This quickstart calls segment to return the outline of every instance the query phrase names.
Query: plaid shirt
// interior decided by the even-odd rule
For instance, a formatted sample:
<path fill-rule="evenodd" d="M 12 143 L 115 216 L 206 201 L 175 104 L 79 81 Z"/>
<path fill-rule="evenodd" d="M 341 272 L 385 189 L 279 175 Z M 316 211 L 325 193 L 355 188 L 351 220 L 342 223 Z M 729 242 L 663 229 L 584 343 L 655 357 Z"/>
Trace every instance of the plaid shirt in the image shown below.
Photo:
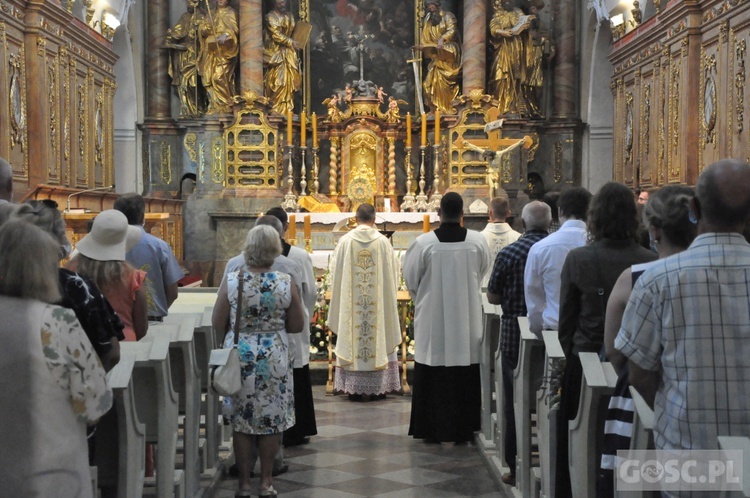
<path fill-rule="evenodd" d="M 656 449 L 716 449 L 718 435 L 750 437 L 750 399 L 748 392 L 750 373 L 750 247 L 740 234 L 707 233 L 698 236 L 686 251 L 654 263 L 637 281 L 630 297 L 615 344 L 616 348 L 641 368 L 650 371 L 661 371 L 661 379 L 654 403 L 655 426 L 654 431 Z"/>
<path fill-rule="evenodd" d="M 524 316 L 527 312 L 524 293 L 524 271 L 529 251 L 534 244 L 548 235 L 546 230 L 529 230 L 515 242 L 502 249 L 497 255 L 488 286 L 488 293 L 500 295 L 503 313 L 501 323 L 500 349 L 503 354 L 513 360 L 517 361 L 520 343 L 520 331 L 517 320 L 517 316 Z"/>

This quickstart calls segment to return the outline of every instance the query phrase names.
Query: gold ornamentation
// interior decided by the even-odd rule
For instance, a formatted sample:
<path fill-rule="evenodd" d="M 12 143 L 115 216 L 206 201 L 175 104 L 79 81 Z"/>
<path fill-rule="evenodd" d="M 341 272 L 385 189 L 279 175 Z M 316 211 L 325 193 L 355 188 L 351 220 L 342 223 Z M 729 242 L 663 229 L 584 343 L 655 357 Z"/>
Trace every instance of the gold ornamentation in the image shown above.
<path fill-rule="evenodd" d="M 21 50 L 18 55 L 10 54 L 9 58 L 10 80 L 10 102 L 11 140 L 11 148 L 19 144 L 23 153 L 26 149 L 26 116 L 25 85 L 23 57 L 23 51 Z"/>
<path fill-rule="evenodd" d="M 41 35 L 37 35 L 37 52 L 39 56 L 44 56 L 46 52 L 46 45 L 47 41 L 45 37 Z"/>
<path fill-rule="evenodd" d="M 198 179 L 199 183 L 204 181 L 205 165 L 205 150 L 206 144 L 202 141 L 198 146 Z"/>
<path fill-rule="evenodd" d="M 309 22 L 309 9 L 308 0 L 304 0 L 300 2 L 299 9 L 299 19 L 306 22 Z"/>
<path fill-rule="evenodd" d="M 668 161 L 669 173 L 671 179 L 679 179 L 680 171 L 680 165 L 678 159 L 678 151 L 680 140 L 680 112 L 681 98 L 680 89 L 681 67 L 680 59 L 675 57 L 672 62 L 671 72 L 670 93 L 669 103 L 670 107 L 669 140 Z"/>
<path fill-rule="evenodd" d="M 735 51 L 737 62 L 737 70 L 734 78 L 734 82 L 736 91 L 736 102 L 737 122 L 736 129 L 739 136 L 744 130 L 744 98 L 746 75 L 745 65 L 746 45 L 746 40 L 743 39 L 735 42 Z M 731 147 L 730 154 L 731 156 Z"/>
<path fill-rule="evenodd" d="M 87 93 L 86 82 L 78 84 L 78 104 L 79 138 L 79 155 L 82 160 L 85 161 L 86 144 L 85 140 L 87 133 L 87 121 L 86 117 L 87 111 L 86 101 Z"/>
<path fill-rule="evenodd" d="M 395 139 L 392 135 L 387 137 L 388 147 L 388 176 L 387 180 L 388 188 L 388 195 L 395 195 L 396 183 L 396 160 Z"/>
<path fill-rule="evenodd" d="M 700 148 L 704 150 L 708 142 L 715 145 L 715 134 L 717 95 L 717 91 L 715 78 L 717 62 L 716 59 L 716 54 L 707 55 L 702 47 L 701 52 L 700 98 L 699 96 L 699 114 L 701 126 L 700 141 Z"/>
<path fill-rule="evenodd" d="M 105 146 L 104 139 L 104 122 L 103 109 L 104 103 L 103 90 L 96 93 L 95 102 L 95 113 L 94 117 L 95 135 L 95 161 L 101 165 L 103 161 L 103 151 Z"/>
<path fill-rule="evenodd" d="M 348 183 L 347 190 L 347 194 L 352 204 L 350 209 L 355 210 L 361 203 L 368 203 L 373 204 L 374 200 L 376 180 L 372 166 L 362 162 L 352 173 L 352 177 Z"/>
<path fill-rule="evenodd" d="M 160 151 L 161 173 L 161 180 L 163 185 L 167 185 L 171 184 L 172 180 L 171 144 L 163 140 L 160 144 Z"/>
<path fill-rule="evenodd" d="M 468 104 L 471 110 L 481 110 L 486 104 L 493 105 L 497 105 L 493 100 L 492 96 L 484 93 L 483 89 L 477 88 L 470 90 L 468 95 L 459 95 L 457 99 L 459 104 Z"/>
<path fill-rule="evenodd" d="M 649 164 L 649 171 L 651 167 L 648 158 L 650 151 L 650 131 L 651 109 L 651 84 L 649 83 L 644 86 L 642 102 L 642 126 L 641 124 L 642 132 L 642 136 L 643 156 Z"/>
<path fill-rule="evenodd" d="M 728 39 L 729 24 L 729 20 L 727 18 L 725 21 L 721 23 L 719 31 L 719 42 L 722 43 L 726 43 Z"/>
<path fill-rule="evenodd" d="M 223 144 L 226 144 L 226 158 L 222 162 L 222 172 L 219 176 L 212 174 L 215 184 L 218 177 L 227 186 L 233 188 L 278 188 L 277 176 L 278 166 L 278 132 L 267 121 L 263 110 L 255 107 L 259 100 L 252 100 L 252 107 L 246 107 L 238 112 L 234 123 L 224 130 Z M 214 153 L 212 148 L 212 158 Z"/>
<path fill-rule="evenodd" d="M 189 157 L 192 162 L 197 162 L 197 153 L 196 146 L 197 136 L 194 132 L 189 132 L 185 134 L 183 143 Z"/>
<path fill-rule="evenodd" d="M 219 184 L 224 182 L 224 140 L 220 137 L 214 137 L 211 144 L 212 170 L 212 182 Z"/>
<path fill-rule="evenodd" d="M 634 98 L 632 93 L 628 92 L 625 97 L 626 106 L 625 117 L 626 117 L 625 124 L 624 146 L 625 150 L 625 162 L 629 164 L 632 160 L 633 138 L 634 131 L 633 126 L 634 119 L 633 118 L 633 104 Z"/>
<path fill-rule="evenodd" d="M 59 179 L 59 174 L 60 164 L 58 160 L 58 109 L 57 94 L 59 90 L 58 86 L 57 67 L 54 63 L 47 68 L 49 90 L 48 95 L 49 117 L 49 125 L 50 141 L 53 157 L 48 166 L 48 177 Z"/>
<path fill-rule="evenodd" d="M 340 137 L 330 137 L 329 170 L 329 192 L 332 196 L 337 194 L 338 164 L 338 160 L 340 144 Z"/>
<path fill-rule="evenodd" d="M 557 183 L 561 182 L 562 177 L 563 167 L 563 141 L 556 141 L 554 144 L 554 159 L 553 180 Z"/>

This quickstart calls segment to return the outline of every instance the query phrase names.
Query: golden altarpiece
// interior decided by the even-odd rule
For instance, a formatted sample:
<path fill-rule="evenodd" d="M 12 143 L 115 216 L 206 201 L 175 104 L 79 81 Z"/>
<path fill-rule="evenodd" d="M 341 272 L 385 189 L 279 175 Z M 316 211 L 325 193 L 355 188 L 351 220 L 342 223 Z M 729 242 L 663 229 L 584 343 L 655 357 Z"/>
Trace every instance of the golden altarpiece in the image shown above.
<path fill-rule="evenodd" d="M 695 0 L 683 2 L 670 2 L 656 15 L 616 41 L 611 57 L 614 67 L 611 87 L 614 97 L 614 122 L 625 124 L 615 128 L 614 141 L 614 178 L 629 185 L 648 188 L 675 183 L 695 184 L 701 169 L 717 160 L 729 157 L 750 159 L 748 148 L 748 101 L 745 97 L 746 91 L 748 44 L 750 40 L 750 6 L 744 2 Z"/>

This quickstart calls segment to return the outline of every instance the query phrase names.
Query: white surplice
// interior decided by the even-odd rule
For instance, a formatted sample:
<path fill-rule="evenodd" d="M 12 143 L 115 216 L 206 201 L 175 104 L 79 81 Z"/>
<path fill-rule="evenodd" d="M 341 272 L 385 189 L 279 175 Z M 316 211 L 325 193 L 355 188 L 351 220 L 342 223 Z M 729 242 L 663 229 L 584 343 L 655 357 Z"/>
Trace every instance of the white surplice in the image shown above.
<path fill-rule="evenodd" d="M 415 362 L 431 366 L 466 366 L 479 363 L 480 343 L 483 329 L 482 316 L 481 282 L 486 272 L 491 268 L 490 253 L 486 240 L 480 233 L 468 229 L 465 241 L 461 242 L 441 243 L 433 231 L 419 236 L 406 252 L 403 261 L 403 272 L 407 287 L 415 304 L 414 334 L 415 340 Z"/>
<path fill-rule="evenodd" d="M 394 352 L 401 340 L 397 303 L 397 288 L 399 277 L 399 267 L 390 241 L 376 229 L 365 225 L 361 225 L 346 234 L 339 240 L 331 259 L 332 282 L 330 306 L 328 316 L 328 326 L 337 336 L 336 353 L 338 366 L 351 371 L 371 371 L 385 369 L 388 365 L 388 355 Z"/>

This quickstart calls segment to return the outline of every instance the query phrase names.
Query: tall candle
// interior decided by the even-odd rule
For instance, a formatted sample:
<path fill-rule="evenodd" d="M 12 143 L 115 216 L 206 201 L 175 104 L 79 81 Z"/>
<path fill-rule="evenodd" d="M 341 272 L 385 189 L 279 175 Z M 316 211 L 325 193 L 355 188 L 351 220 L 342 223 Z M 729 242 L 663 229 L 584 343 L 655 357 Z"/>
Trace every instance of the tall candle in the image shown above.
<path fill-rule="evenodd" d="M 406 146 L 407 148 L 411 148 L 412 144 L 412 128 L 411 130 L 412 122 L 412 118 L 410 113 L 407 113 L 406 120 Z"/>
<path fill-rule="evenodd" d="M 288 237 L 291 241 L 296 239 L 296 219 L 295 215 L 289 215 L 288 222 Z"/>
<path fill-rule="evenodd" d="M 304 109 L 300 115 L 300 144 L 302 147 L 306 147 L 307 130 L 306 129 L 307 122 L 306 115 Z"/>
<path fill-rule="evenodd" d="M 426 214 L 423 217 L 423 232 L 427 234 L 430 230 L 430 215 Z"/>
<path fill-rule="evenodd" d="M 293 116 L 292 111 L 291 109 L 287 111 L 287 145 L 292 147 L 293 143 Z"/>
<path fill-rule="evenodd" d="M 317 120 L 317 116 L 315 112 L 313 112 L 312 115 L 312 129 L 313 143 L 313 147 L 317 147 L 318 145 Z"/>
<path fill-rule="evenodd" d="M 427 144 L 427 123 L 426 118 L 427 118 L 426 114 L 422 114 L 421 117 L 421 146 L 426 146 Z"/>
<path fill-rule="evenodd" d="M 311 216 L 309 215 L 305 215 L 304 220 L 304 238 L 307 240 L 311 238 Z"/>
<path fill-rule="evenodd" d="M 440 141 L 440 113 L 439 109 L 436 109 L 435 112 L 435 138 L 434 136 L 435 145 L 439 145 Z"/>

